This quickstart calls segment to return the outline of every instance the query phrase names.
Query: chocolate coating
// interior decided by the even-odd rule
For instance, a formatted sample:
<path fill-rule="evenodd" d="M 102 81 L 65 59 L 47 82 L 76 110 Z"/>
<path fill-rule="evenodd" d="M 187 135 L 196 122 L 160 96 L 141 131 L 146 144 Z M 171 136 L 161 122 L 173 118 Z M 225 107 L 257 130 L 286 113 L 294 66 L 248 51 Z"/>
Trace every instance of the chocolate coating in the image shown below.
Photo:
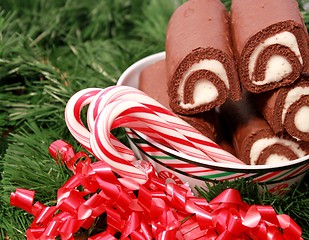
<path fill-rule="evenodd" d="M 231 42 L 229 20 L 229 16 L 223 4 L 218 0 L 189 0 L 176 9 L 169 21 L 167 29 L 166 40 L 166 67 L 168 83 L 168 92 L 170 100 L 170 106 L 175 112 L 183 114 L 194 114 L 200 112 L 206 111 L 222 104 L 229 95 L 235 100 L 240 98 L 240 89 Z M 210 77 L 209 70 L 203 69 L 198 75 L 191 74 L 191 79 L 185 84 L 184 97 L 186 102 L 192 103 L 192 99 L 193 90 L 196 86 L 195 83 L 200 79 L 206 79 L 212 82 L 215 86 L 220 96 L 215 100 L 208 104 L 202 104 L 191 109 L 184 108 L 180 106 L 178 89 L 185 73 L 194 63 L 198 63 L 204 59 L 215 59 L 222 63 L 228 77 L 229 89 L 226 89 L 222 81 L 215 73 Z"/>
<path fill-rule="evenodd" d="M 167 92 L 166 71 L 165 65 L 165 60 L 162 60 L 150 65 L 143 70 L 140 75 L 139 82 L 139 89 L 146 93 L 148 95 L 156 100 L 164 106 L 168 108 L 172 111 L 169 105 L 169 100 Z M 204 135 L 211 139 L 211 140 L 216 141 L 216 135 L 217 135 L 215 127 L 216 119 L 214 110 L 209 112 L 199 114 L 187 116 L 178 114 L 177 115 L 192 126 L 198 130 Z"/>
<path fill-rule="evenodd" d="M 309 77 L 301 77 L 294 83 L 288 86 L 282 87 L 278 89 L 264 93 L 254 95 L 255 102 L 257 107 L 273 130 L 278 136 L 284 133 L 284 132 L 297 139 L 304 141 L 309 141 L 309 132 L 303 132 L 297 129 L 294 122 L 297 111 L 302 107 L 309 107 L 309 97 L 308 90 L 303 91 L 299 90 L 300 94 L 300 97 L 293 102 L 289 100 L 287 101 L 291 102 L 290 108 L 286 109 L 286 114 L 284 119 L 282 119 L 282 114 L 284 110 L 284 106 L 289 92 L 294 89 L 309 88 Z"/>
<path fill-rule="evenodd" d="M 243 86 L 250 92 L 258 93 L 267 91 L 293 83 L 300 75 L 302 71 L 308 71 L 309 65 L 308 34 L 296 1 L 294 0 L 287 0 L 283 1 L 277 0 L 233 0 L 231 7 L 231 16 L 233 43 L 238 66 L 239 77 Z M 291 50 L 283 45 L 274 45 L 266 49 L 259 54 L 260 61 L 256 65 L 251 80 L 249 76 L 248 64 L 250 56 L 253 51 L 258 44 L 263 43 L 265 39 L 283 31 L 291 32 L 296 38 L 298 46 L 303 62 L 302 64 Z M 256 85 L 252 83 L 252 79 L 258 81 L 264 78 L 266 61 L 273 55 L 277 55 L 284 56 L 293 68 L 291 73 L 283 76 L 282 80 L 262 85 Z"/>
<path fill-rule="evenodd" d="M 251 159 L 250 155 L 254 144 L 261 139 L 269 139 L 280 138 L 281 140 L 270 144 L 269 142 L 260 153 L 255 156 L 256 158 L 254 164 L 265 164 L 266 160 L 271 156 L 277 155 L 285 158 L 291 160 L 297 159 L 299 157 L 293 149 L 288 146 L 292 144 L 298 144 L 298 148 L 307 153 L 309 143 L 303 142 L 299 142 L 287 135 L 277 136 L 272 130 L 268 123 L 256 109 L 251 94 L 245 93 L 241 101 L 237 102 L 228 101 L 222 105 L 221 110 L 225 123 L 228 127 L 231 133 L 232 137 L 233 146 L 235 150 L 235 155 L 245 163 L 247 164 L 251 164 Z M 289 145 L 281 143 L 287 140 L 291 141 Z"/>
<path fill-rule="evenodd" d="M 140 74 L 139 81 L 139 89 L 141 90 L 164 106 L 170 109 L 169 104 L 169 100 L 167 92 L 166 73 L 166 67 L 165 60 L 159 60 L 159 61 L 148 66 L 143 69 Z"/>

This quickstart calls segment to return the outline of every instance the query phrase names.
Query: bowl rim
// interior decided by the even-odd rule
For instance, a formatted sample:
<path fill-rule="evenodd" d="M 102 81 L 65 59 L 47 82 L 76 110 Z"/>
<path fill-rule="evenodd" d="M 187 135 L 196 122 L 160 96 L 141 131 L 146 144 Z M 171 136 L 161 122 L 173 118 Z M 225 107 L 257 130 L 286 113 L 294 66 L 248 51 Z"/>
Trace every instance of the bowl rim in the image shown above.
<path fill-rule="evenodd" d="M 147 56 L 137 61 L 127 68 L 120 76 L 116 84 L 117 85 L 125 85 L 123 84 L 128 77 L 138 69 L 145 65 L 146 66 L 159 60 L 160 60 L 164 59 L 166 55 L 165 51 L 160 52 L 156 53 Z"/>
<path fill-rule="evenodd" d="M 269 170 L 273 171 L 289 169 L 292 167 L 297 167 L 309 163 L 309 155 L 287 162 L 277 164 L 267 165 L 254 165 L 221 163 L 213 161 L 209 161 L 208 163 L 202 163 L 196 162 L 195 158 L 176 151 L 165 146 L 159 143 L 154 141 L 141 133 L 130 129 L 136 136 L 144 140 L 148 144 L 161 152 L 165 153 L 169 156 L 175 157 L 185 162 L 192 163 L 198 166 L 209 168 L 214 168 L 217 170 L 222 170 L 226 171 L 227 169 L 230 171 L 248 173 L 254 173 L 258 172 L 261 173 L 262 171 L 268 172 Z M 133 144 L 138 145 L 134 140 L 135 139 L 129 138 L 135 143 Z M 155 156 L 152 157 L 155 158 Z"/>
<path fill-rule="evenodd" d="M 210 160 L 209 164 L 198 164 L 201 166 L 208 167 L 215 167 L 218 169 L 225 169 L 250 172 L 256 172 L 257 170 L 264 171 L 270 170 L 275 171 L 281 169 L 287 169 L 309 163 L 309 155 L 287 162 L 269 165 L 249 165 L 235 164 L 212 162 Z M 138 70 L 157 61 L 161 60 L 165 58 L 165 51 L 155 53 L 147 56 L 137 61 L 130 66 L 122 73 L 117 82 L 116 85 L 125 85 L 126 80 L 134 73 L 140 74 Z M 194 157 L 188 156 L 164 146 L 146 137 L 142 137 L 142 135 L 131 129 L 135 133 L 137 133 L 137 136 L 161 151 L 169 154 L 167 155 L 173 155 L 185 161 L 185 160 L 191 163 L 194 162 L 196 165 L 196 161 Z"/>

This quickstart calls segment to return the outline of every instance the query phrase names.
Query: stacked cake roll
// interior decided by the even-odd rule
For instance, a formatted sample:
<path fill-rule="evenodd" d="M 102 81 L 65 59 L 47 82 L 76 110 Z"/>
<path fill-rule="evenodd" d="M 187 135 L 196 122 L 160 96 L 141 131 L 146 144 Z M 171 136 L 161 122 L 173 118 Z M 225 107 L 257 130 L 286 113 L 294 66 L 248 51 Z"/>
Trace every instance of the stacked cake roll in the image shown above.
<path fill-rule="evenodd" d="M 231 26 L 235 51 L 239 73 L 239 77 L 243 87 L 252 92 L 259 93 L 278 88 L 292 83 L 298 79 L 301 73 L 309 70 L 308 34 L 299 10 L 297 2 L 294 0 L 281 1 L 275 0 L 263 0 L 259 1 L 249 0 L 233 0 L 231 7 Z"/>
<path fill-rule="evenodd" d="M 176 10 L 168 23 L 166 35 L 166 63 L 168 87 L 168 93 L 170 100 L 170 105 L 173 110 L 178 113 L 187 115 L 206 111 L 223 104 L 229 96 L 234 100 L 240 99 L 240 87 L 231 42 L 230 25 L 230 21 L 228 13 L 223 4 L 217 0 L 193 0 L 185 3 Z"/>
<path fill-rule="evenodd" d="M 166 73 L 166 64 L 165 60 L 161 60 L 147 67 L 141 72 L 139 80 L 139 89 L 146 93 L 164 106 L 170 109 L 169 102 L 169 98 L 167 94 Z M 217 135 L 215 126 L 216 122 L 216 114 L 214 110 L 210 110 L 210 111 L 199 113 L 192 115 L 186 115 L 176 114 L 181 118 L 187 122 L 198 130 L 204 135 L 210 138 L 211 140 L 216 141 Z"/>
<path fill-rule="evenodd" d="M 270 125 L 256 107 L 254 95 L 244 90 L 242 96 L 242 101 L 234 102 L 227 100 L 220 109 L 220 113 L 222 116 L 224 124 L 228 129 L 231 135 L 230 142 L 231 140 L 236 156 L 247 164 L 253 165 L 262 164 L 274 164 L 289 161 L 303 157 L 309 154 L 309 143 L 304 141 L 296 140 L 287 133 L 277 134 L 275 133 Z"/>
<path fill-rule="evenodd" d="M 300 77 L 297 81 L 290 85 L 282 87 L 276 90 L 263 93 L 255 95 L 255 99 L 256 105 L 273 130 L 278 136 L 286 132 L 290 135 L 296 139 L 305 141 L 309 141 L 309 76 L 304 76 Z"/>
<path fill-rule="evenodd" d="M 273 164 L 293 160 L 309 154 L 309 88 L 309 37 L 300 12 L 296 0 L 281 1 L 277 0 L 232 0 L 230 14 L 219 0 L 189 0 L 177 8 L 171 17 L 167 27 L 166 38 L 166 58 L 145 68 L 140 75 L 139 88 L 171 110 L 190 124 L 247 164 Z"/>

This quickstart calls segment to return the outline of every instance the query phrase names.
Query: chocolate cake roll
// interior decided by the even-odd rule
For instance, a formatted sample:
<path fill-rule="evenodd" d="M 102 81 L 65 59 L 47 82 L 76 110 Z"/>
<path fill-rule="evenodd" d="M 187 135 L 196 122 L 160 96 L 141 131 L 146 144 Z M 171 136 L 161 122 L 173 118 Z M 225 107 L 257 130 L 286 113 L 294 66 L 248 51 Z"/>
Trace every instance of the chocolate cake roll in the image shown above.
<path fill-rule="evenodd" d="M 281 163 L 302 157 L 308 154 L 309 142 L 299 142 L 287 135 L 277 136 L 272 130 L 269 125 L 262 116 L 255 109 L 251 99 L 246 94 L 242 100 L 236 103 L 236 102 L 227 101 L 221 108 L 222 113 L 226 124 L 229 128 L 231 132 L 233 144 L 236 156 L 245 163 L 250 165 L 273 164 Z"/>
<path fill-rule="evenodd" d="M 238 67 L 239 77 L 244 88 L 253 93 L 258 93 L 268 91 L 283 86 L 291 84 L 299 77 L 301 72 L 308 71 L 309 65 L 308 34 L 298 7 L 297 1 L 293 0 L 287 0 L 283 1 L 277 0 L 233 0 L 231 6 L 231 21 L 233 41 Z"/>
<path fill-rule="evenodd" d="M 172 111 L 172 110 L 169 106 L 169 100 L 167 92 L 166 75 L 166 67 L 165 60 L 162 60 L 150 65 L 143 70 L 140 75 L 139 80 L 139 89 L 141 90 L 164 106 L 168 108 Z M 178 116 L 209 138 L 216 142 L 215 120 L 216 122 L 215 111 L 209 111 L 203 113 L 187 116 L 178 114 Z"/>
<path fill-rule="evenodd" d="M 171 17 L 167 27 L 166 40 L 166 62 L 168 86 L 168 93 L 171 107 L 175 112 L 188 115 L 207 111 L 222 104 L 229 95 L 233 100 L 238 100 L 240 96 L 240 86 L 236 69 L 231 43 L 229 15 L 223 4 L 218 0 L 191 0 L 178 7 Z"/>
<path fill-rule="evenodd" d="M 291 85 L 287 86 L 271 91 L 265 93 L 259 94 L 255 96 L 256 105 L 263 115 L 276 134 L 281 134 L 285 131 L 294 138 L 305 141 L 309 141 L 309 77 L 303 76 Z"/>

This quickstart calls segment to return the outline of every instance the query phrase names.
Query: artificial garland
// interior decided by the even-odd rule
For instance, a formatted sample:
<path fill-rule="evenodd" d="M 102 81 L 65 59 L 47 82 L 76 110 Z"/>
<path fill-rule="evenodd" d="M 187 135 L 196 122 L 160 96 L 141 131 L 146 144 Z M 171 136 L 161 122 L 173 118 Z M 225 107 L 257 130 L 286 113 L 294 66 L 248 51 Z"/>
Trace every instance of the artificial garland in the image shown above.
<path fill-rule="evenodd" d="M 66 129 L 63 117 L 63 109 L 68 98 L 76 91 L 88 87 L 103 87 L 114 85 L 120 75 L 130 64 L 143 57 L 164 49 L 165 26 L 172 12 L 182 1 L 146 1 L 142 0 L 132 1 L 72 1 L 68 0 L 52 1 L 4 1 L 0 3 L 0 131 L 0 182 L 0 239 L 23 239 L 33 219 L 30 214 L 9 205 L 9 195 L 18 188 L 36 190 L 36 199 L 48 206 L 54 206 L 57 191 L 72 174 L 65 166 L 57 164 L 48 154 L 47 149 L 54 140 L 61 138 L 69 142 L 79 151 L 80 146 L 76 144 Z M 291 194 L 284 196 L 273 196 L 267 193 L 259 195 L 254 185 L 242 181 L 218 183 L 206 190 L 199 189 L 200 193 L 209 201 L 226 189 L 232 187 L 238 189 L 245 201 L 249 204 L 272 205 L 278 214 L 288 214 L 302 227 L 304 239 L 309 239 L 308 218 L 309 220 L 308 185 L 305 179 L 300 186 L 291 190 Z M 303 2 L 299 1 L 306 25 L 309 26 L 309 14 L 303 7 Z M 99 219 L 87 232 L 98 232 L 101 227 Z M 116 134 L 119 138 L 123 138 L 123 133 L 120 129 Z M 230 1 L 224 1 L 225 5 L 229 7 Z"/>

